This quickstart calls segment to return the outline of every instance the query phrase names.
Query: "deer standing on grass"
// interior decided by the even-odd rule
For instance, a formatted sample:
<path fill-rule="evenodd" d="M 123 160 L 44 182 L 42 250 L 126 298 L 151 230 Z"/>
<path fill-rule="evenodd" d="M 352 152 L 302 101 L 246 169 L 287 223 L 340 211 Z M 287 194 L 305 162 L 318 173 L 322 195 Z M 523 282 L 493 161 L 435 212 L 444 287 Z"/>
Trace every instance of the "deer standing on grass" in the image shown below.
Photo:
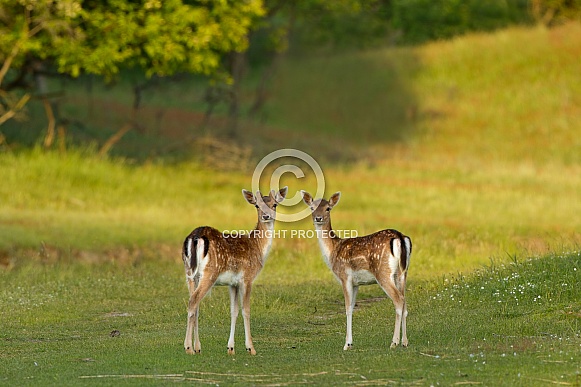
<path fill-rule="evenodd" d="M 340 192 L 333 194 L 328 201 L 324 199 L 315 199 L 307 192 L 301 191 L 305 203 L 310 207 L 315 228 L 317 232 L 320 247 L 326 263 L 342 286 L 344 294 L 347 323 L 346 341 L 344 346 L 344 350 L 352 349 L 352 316 L 359 286 L 377 283 L 392 300 L 394 304 L 396 313 L 395 325 L 391 348 L 397 346 L 400 342 L 400 327 L 403 347 L 408 345 L 406 326 L 407 309 L 405 297 L 405 288 L 412 247 L 411 239 L 398 231 L 389 229 L 380 231 L 370 235 L 359 237 L 342 239 L 335 235 L 331 225 L 330 211 L 340 201 Z"/>
<path fill-rule="evenodd" d="M 231 317 L 231 326 L 228 344 L 228 354 L 234 354 L 234 333 L 239 310 L 237 297 L 242 305 L 242 312 L 244 321 L 246 350 L 252 355 L 256 355 L 250 331 L 250 295 L 253 282 L 263 267 L 272 243 L 277 204 L 283 201 L 287 193 L 287 186 L 277 192 L 272 190 L 268 196 L 262 196 L 259 190 L 254 196 L 250 191 L 241 190 L 246 201 L 257 208 L 258 222 L 254 230 L 244 235 L 229 236 L 211 227 L 199 227 L 192 231 L 184 241 L 182 256 L 184 263 L 189 293 L 187 329 L 184 345 L 187 354 L 201 353 L 201 347 L 198 330 L 199 303 L 214 285 L 229 286 Z M 192 332 L 194 337 L 192 348 Z"/>

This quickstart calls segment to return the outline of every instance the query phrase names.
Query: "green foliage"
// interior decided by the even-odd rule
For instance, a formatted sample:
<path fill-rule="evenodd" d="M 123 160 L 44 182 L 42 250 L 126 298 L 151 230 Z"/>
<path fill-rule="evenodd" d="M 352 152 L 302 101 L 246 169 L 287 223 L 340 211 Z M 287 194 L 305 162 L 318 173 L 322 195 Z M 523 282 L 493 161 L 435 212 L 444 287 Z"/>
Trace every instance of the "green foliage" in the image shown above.
<path fill-rule="evenodd" d="M 49 68 L 76 77 L 83 73 L 95 74 L 109 81 L 118 76 L 122 68 L 134 68 L 148 76 L 167 76 L 180 72 L 205 74 L 227 82 L 231 80 L 222 66 L 221 60 L 226 53 L 245 51 L 248 45 L 247 37 L 256 20 L 264 14 L 261 0 L 236 1 L 209 0 L 199 3 L 189 4 L 179 0 L 160 1 L 146 0 L 131 2 L 120 0 L 86 1 L 72 0 L 58 1 L 0 0 L 0 103 L 0 125 L 21 112 L 29 98 L 29 94 L 17 95 L 13 90 L 38 88 L 41 94 L 46 92 L 41 85 L 46 83 L 38 79 L 39 74 L 44 77 Z"/>
<path fill-rule="evenodd" d="M 82 21 L 87 38 L 81 50 L 62 57 L 58 66 L 72 73 L 77 73 L 82 69 L 90 73 L 111 75 L 117 73 L 121 67 L 137 67 L 145 70 L 146 74 L 163 76 L 183 72 L 211 74 L 219 68 L 221 55 L 233 51 L 244 51 L 247 47 L 247 33 L 252 26 L 256 17 L 262 16 L 261 1 L 242 2 L 232 1 L 209 1 L 201 5 L 190 5 L 178 0 L 170 1 L 145 1 L 136 3 L 123 1 L 88 2 L 83 10 Z"/>
<path fill-rule="evenodd" d="M 297 6 L 297 15 L 295 35 L 295 42 L 299 45 L 295 49 L 316 48 L 330 46 L 335 49 L 348 48 L 363 48 L 387 44 L 391 31 L 392 7 L 391 2 L 383 0 L 345 0 L 341 1 L 302 1 Z"/>
<path fill-rule="evenodd" d="M 147 0 L 132 2 L 116 0 L 83 2 L 72 0 L 56 2 L 46 0 L 30 2 L 17 0 L 2 0 L 0 16 L 4 19 L 0 42 L 0 57 L 6 57 L 16 45 L 20 51 L 15 61 L 15 66 L 21 66 L 25 57 L 29 57 L 53 61 L 59 71 L 76 76 L 83 72 L 111 77 L 118 73 L 120 68 L 139 67 L 149 75 L 169 75 L 180 71 L 207 74 L 213 73 L 219 68 L 221 55 L 231 51 L 244 51 L 247 47 L 247 35 L 256 18 L 263 14 L 262 4 L 260 0 L 240 2 L 236 1 L 207 1 L 193 6 L 180 0 L 160 1 Z"/>
<path fill-rule="evenodd" d="M 401 31 L 403 41 L 413 43 L 424 42 L 428 40 L 446 39 L 472 31 L 489 31 L 514 24 L 530 21 L 527 0 L 489 0 L 485 1 L 477 0 L 464 1 L 458 0 L 396 0 L 392 2 L 393 8 L 393 27 Z"/>
<path fill-rule="evenodd" d="M 76 21 L 81 16 L 81 6 L 78 0 L 67 0 L 56 2 L 48 0 L 31 1 L 23 0 L 0 0 L 0 7 L 0 62 L 4 62 L 14 55 L 13 65 L 17 68 L 23 65 L 26 58 L 32 57 L 42 59 L 58 56 L 69 50 L 77 48 L 83 38 Z"/>

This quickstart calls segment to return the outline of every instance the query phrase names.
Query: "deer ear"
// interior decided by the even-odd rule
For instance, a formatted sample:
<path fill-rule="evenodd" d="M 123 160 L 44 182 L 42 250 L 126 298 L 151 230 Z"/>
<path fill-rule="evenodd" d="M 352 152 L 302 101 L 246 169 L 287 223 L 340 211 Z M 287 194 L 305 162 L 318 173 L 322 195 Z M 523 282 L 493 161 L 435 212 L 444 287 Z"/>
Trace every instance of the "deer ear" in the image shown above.
<path fill-rule="evenodd" d="M 313 199 L 311 195 L 307 192 L 303 190 L 301 190 L 301 195 L 302 193 L 303 200 L 309 207 L 312 205 Z"/>
<path fill-rule="evenodd" d="M 277 192 L 276 193 L 274 197 L 275 201 L 278 203 L 282 202 L 285 198 L 287 194 L 288 190 L 288 187 L 286 186 L 282 188 Z"/>
<path fill-rule="evenodd" d="M 248 203 L 252 205 L 256 205 L 256 201 L 254 196 L 251 192 L 244 189 L 242 189 L 242 193 L 245 199 Z"/>
<path fill-rule="evenodd" d="M 329 206 L 332 207 L 333 207 L 338 204 L 339 201 L 341 196 L 341 192 L 339 191 L 332 195 L 329 200 Z"/>

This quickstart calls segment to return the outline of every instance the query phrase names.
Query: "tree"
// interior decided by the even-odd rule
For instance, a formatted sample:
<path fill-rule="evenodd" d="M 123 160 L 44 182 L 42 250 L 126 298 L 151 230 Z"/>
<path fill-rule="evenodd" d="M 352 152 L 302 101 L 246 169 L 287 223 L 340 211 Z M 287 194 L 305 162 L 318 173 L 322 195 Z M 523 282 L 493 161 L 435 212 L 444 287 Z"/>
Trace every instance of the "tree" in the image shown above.
<path fill-rule="evenodd" d="M 528 12 L 528 0 L 431 0 L 392 0 L 392 24 L 394 28 L 400 31 L 402 41 L 406 43 L 422 43 L 430 40 L 447 39 L 473 31 L 490 31 L 514 24 L 525 23 L 530 20 Z"/>
<path fill-rule="evenodd" d="M 72 27 L 70 21 L 79 15 L 80 8 L 76 0 L 65 0 L 54 5 L 52 1 L 40 0 L 35 2 L 29 1 L 0 0 L 0 59 L 2 65 L 0 69 L 0 124 L 16 116 L 20 113 L 31 96 L 30 89 L 32 80 L 26 77 L 38 69 L 39 62 L 46 58 L 48 51 L 58 52 L 66 45 L 75 45 L 78 36 Z M 20 93 L 14 92 L 20 88 Z"/>
<path fill-rule="evenodd" d="M 114 0 L 0 0 L 0 59 L 3 63 L 0 74 L 0 98 L 3 106 L 2 117 L 12 118 L 17 110 L 21 110 L 32 90 L 39 90 L 39 76 L 47 75 L 49 69 L 74 77 L 84 73 L 95 74 L 109 80 L 114 79 L 122 68 L 133 68 L 141 70 L 148 78 L 154 75 L 162 77 L 182 72 L 206 74 L 223 80 L 228 80 L 228 74 L 222 65 L 222 57 L 227 53 L 244 51 L 248 46 L 247 33 L 264 13 L 262 0 L 207 0 L 193 1 L 171 0 L 144 0 L 136 1 Z M 22 98 L 14 97 L 16 90 L 27 90 Z"/>

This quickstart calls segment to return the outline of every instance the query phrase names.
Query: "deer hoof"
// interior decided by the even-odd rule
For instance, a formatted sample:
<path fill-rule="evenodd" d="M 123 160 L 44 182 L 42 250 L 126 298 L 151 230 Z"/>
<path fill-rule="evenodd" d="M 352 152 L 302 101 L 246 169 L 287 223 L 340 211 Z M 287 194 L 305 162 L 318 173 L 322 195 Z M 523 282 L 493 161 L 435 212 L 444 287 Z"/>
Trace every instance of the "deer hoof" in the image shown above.
<path fill-rule="evenodd" d="M 186 348 L 186 354 L 193 355 L 194 353 L 194 351 L 190 348 Z"/>
<path fill-rule="evenodd" d="M 252 355 L 256 355 L 256 352 L 254 348 L 246 348 L 247 352 L 251 354 Z"/>
<path fill-rule="evenodd" d="M 228 355 L 235 355 L 235 352 L 234 347 L 229 347 L 228 350 Z"/>
<path fill-rule="evenodd" d="M 398 343 L 392 342 L 390 346 L 391 350 L 392 349 L 398 346 Z"/>
<path fill-rule="evenodd" d="M 343 349 L 346 350 L 344 351 L 349 350 L 353 348 L 353 344 L 351 343 L 348 343 L 347 345 L 346 343 Z"/>

